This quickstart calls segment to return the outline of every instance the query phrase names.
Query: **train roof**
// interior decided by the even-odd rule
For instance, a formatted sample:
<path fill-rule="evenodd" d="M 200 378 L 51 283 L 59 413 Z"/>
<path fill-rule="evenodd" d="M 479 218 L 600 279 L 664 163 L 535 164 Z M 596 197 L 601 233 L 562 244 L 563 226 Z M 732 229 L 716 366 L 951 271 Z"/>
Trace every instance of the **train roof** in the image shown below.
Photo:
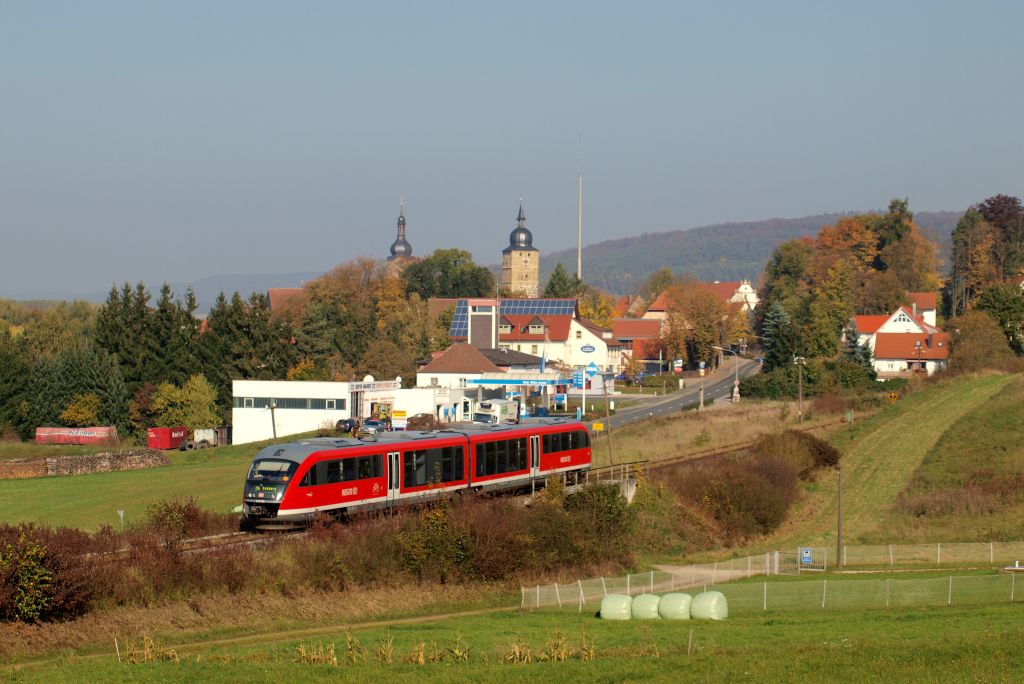
<path fill-rule="evenodd" d="M 456 425 L 437 431 L 402 431 L 378 433 L 365 439 L 351 438 L 315 437 L 296 442 L 283 443 L 265 447 L 255 455 L 254 460 L 270 459 L 285 460 L 301 463 L 312 454 L 322 451 L 349 449 L 421 440 L 447 439 L 456 436 L 476 436 L 502 433 L 533 426 L 556 426 L 569 425 L 584 426 L 580 421 L 548 417 L 546 418 L 527 418 L 516 424 L 467 424 L 463 426 Z"/>

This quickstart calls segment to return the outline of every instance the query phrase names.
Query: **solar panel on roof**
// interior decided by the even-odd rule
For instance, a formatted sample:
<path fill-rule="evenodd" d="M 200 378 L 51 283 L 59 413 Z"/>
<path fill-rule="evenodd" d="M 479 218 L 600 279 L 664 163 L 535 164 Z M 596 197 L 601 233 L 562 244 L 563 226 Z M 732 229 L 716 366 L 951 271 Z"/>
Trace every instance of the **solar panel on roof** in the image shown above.
<path fill-rule="evenodd" d="M 467 300 L 457 300 L 449 334 L 451 338 L 468 338 L 468 309 Z"/>
<path fill-rule="evenodd" d="M 577 301 L 573 299 L 505 299 L 500 301 L 500 315 L 575 315 Z M 464 339 L 468 338 L 468 330 L 469 308 L 466 299 L 457 301 L 449 333 L 450 337 Z"/>

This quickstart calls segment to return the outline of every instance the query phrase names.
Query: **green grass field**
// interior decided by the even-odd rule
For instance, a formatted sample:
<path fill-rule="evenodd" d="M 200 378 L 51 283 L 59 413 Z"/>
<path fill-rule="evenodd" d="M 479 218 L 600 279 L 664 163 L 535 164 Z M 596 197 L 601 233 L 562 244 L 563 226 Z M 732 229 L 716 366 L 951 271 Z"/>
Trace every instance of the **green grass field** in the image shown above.
<path fill-rule="evenodd" d="M 28 664 L 9 675 L 16 681 L 197 681 L 224 682 L 299 679 L 303 681 L 517 681 L 657 682 L 750 680 L 765 681 L 1018 681 L 1024 677 L 1024 659 L 1020 659 L 1020 645 L 1024 640 L 1024 605 L 1002 605 L 967 608 L 876 610 L 849 613 L 795 612 L 731 618 L 722 622 L 678 621 L 605 622 L 589 614 L 507 611 L 421 623 L 406 623 L 350 629 L 329 627 L 315 634 L 287 635 L 257 643 L 230 640 L 200 645 L 157 643 L 157 649 L 174 649 L 179 660 L 119 665 L 111 642 L 108 654 Z M 312 664 L 299 656 L 300 645 L 306 652 L 332 649 L 338 664 Z M 514 653 L 533 662 L 508 662 Z M 417 661 L 422 652 L 424 664 L 408 663 L 410 655 Z M 130 644 L 121 643 L 122 655 Z"/>
<path fill-rule="evenodd" d="M 244 477 L 253 455 L 268 442 L 224 447 L 186 452 L 166 451 L 173 464 L 165 467 L 68 477 L 51 477 L 0 481 L 0 520 L 10 523 L 36 522 L 94 530 L 104 524 L 119 525 L 118 510 L 124 510 L 126 523 L 141 520 L 147 505 L 154 501 L 194 497 L 200 506 L 217 512 L 228 512 L 240 503 Z"/>

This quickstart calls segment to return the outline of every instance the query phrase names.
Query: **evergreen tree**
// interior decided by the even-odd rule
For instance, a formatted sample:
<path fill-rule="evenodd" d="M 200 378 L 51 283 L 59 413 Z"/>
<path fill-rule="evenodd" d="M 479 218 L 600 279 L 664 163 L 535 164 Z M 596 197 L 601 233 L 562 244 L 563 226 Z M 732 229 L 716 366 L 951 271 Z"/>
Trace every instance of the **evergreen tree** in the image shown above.
<path fill-rule="evenodd" d="M 793 363 L 793 357 L 797 354 L 798 348 L 796 331 L 789 314 L 780 302 L 776 302 L 769 307 L 765 316 L 763 326 L 763 344 L 765 353 L 764 372 L 769 372 L 776 368 L 787 367 Z"/>
<path fill-rule="evenodd" d="M 543 293 L 543 297 L 548 298 L 571 298 L 576 297 L 579 293 L 582 285 L 577 277 L 568 273 L 560 261 L 555 267 L 552 272 Z"/>

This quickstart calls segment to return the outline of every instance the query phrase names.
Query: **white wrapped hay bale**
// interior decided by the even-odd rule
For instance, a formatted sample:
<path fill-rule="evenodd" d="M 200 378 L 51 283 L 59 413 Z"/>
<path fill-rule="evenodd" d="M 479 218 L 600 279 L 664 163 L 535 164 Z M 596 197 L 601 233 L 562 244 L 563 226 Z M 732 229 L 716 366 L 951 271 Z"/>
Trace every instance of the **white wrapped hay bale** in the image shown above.
<path fill-rule="evenodd" d="M 633 598 L 631 610 L 633 619 L 660 619 L 659 612 L 660 597 L 652 594 L 643 594 Z"/>
<path fill-rule="evenodd" d="M 726 597 L 721 592 L 715 591 L 708 591 L 696 595 L 692 600 L 690 607 L 690 614 L 693 619 L 700 619 L 723 620 L 728 617 L 728 610 Z"/>
<path fill-rule="evenodd" d="M 688 620 L 691 616 L 691 603 L 693 598 L 690 594 L 684 593 L 668 593 L 661 597 L 658 608 L 659 615 L 662 619 L 675 620 Z"/>
<path fill-rule="evenodd" d="M 601 619 L 610 620 L 627 620 L 631 619 L 631 609 L 633 600 L 631 596 L 625 595 L 612 594 L 604 596 L 601 602 L 600 615 Z"/>

